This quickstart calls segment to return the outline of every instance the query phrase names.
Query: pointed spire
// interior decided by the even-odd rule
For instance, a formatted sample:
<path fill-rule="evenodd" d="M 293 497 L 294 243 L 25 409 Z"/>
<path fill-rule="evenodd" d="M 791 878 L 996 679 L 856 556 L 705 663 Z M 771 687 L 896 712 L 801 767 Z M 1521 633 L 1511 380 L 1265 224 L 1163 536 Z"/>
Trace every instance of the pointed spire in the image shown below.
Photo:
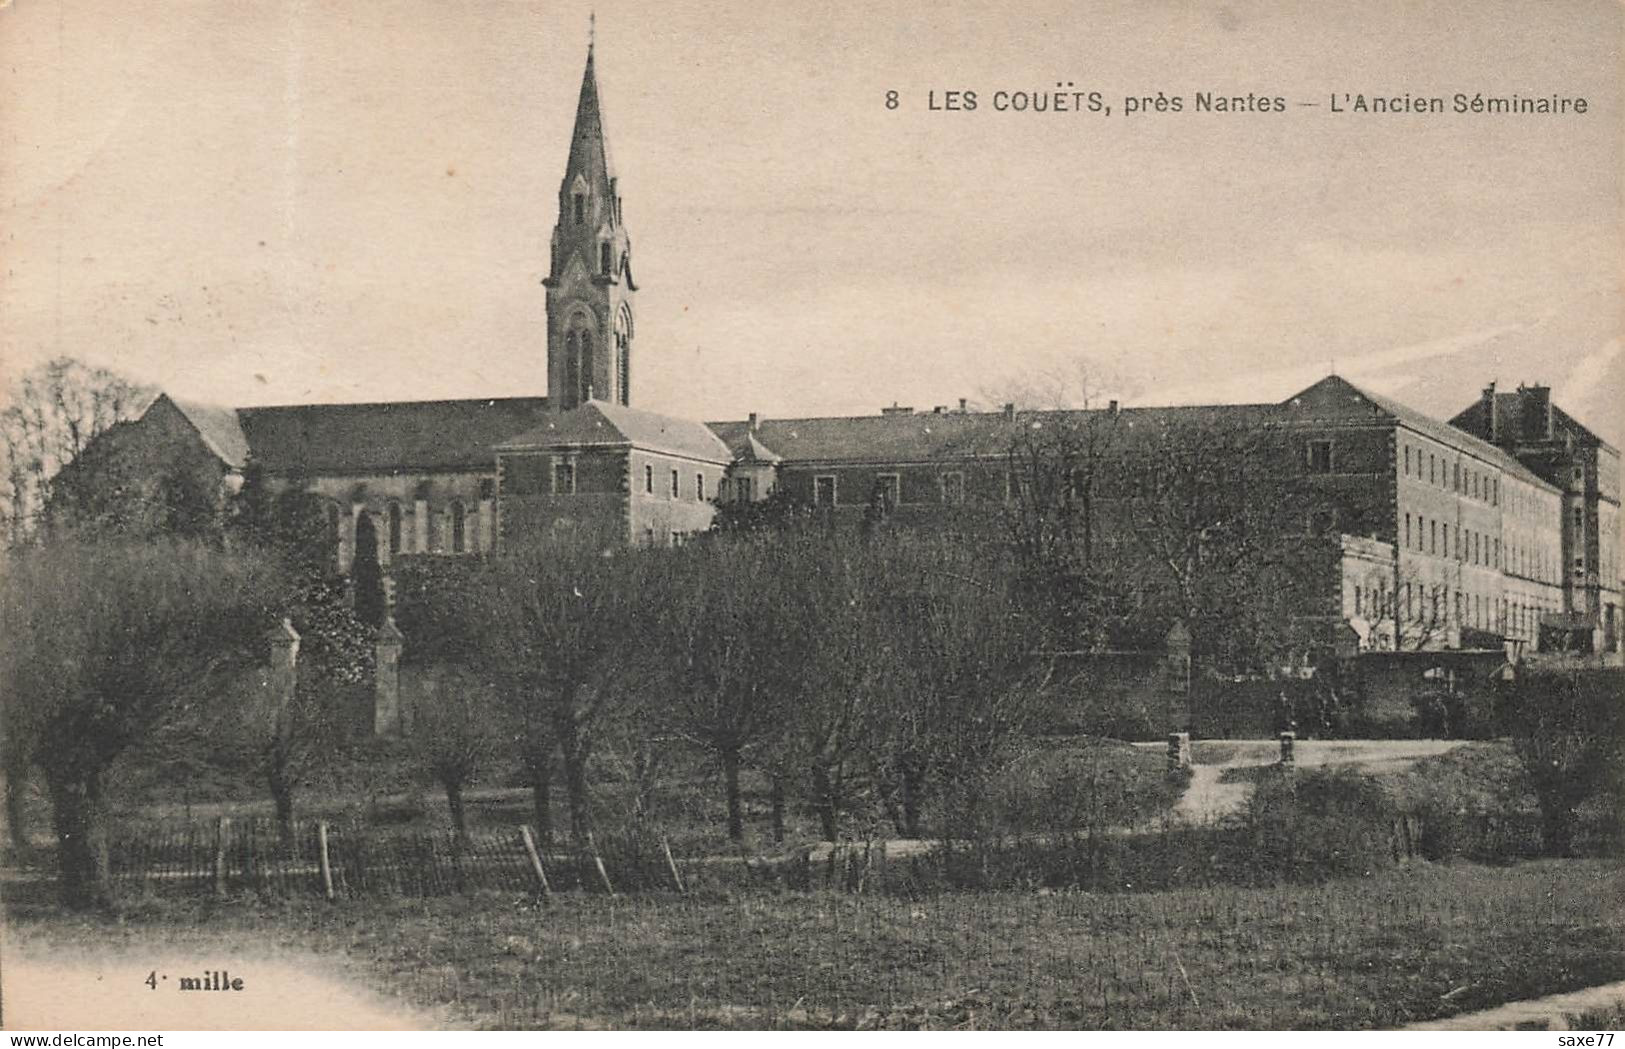
<path fill-rule="evenodd" d="M 613 180 L 615 175 L 609 152 L 604 126 L 601 97 L 595 70 L 595 16 L 590 16 L 589 45 L 571 144 L 571 150 L 567 170 L 567 180 L 580 173 L 591 180 L 600 175 L 608 180 Z"/>

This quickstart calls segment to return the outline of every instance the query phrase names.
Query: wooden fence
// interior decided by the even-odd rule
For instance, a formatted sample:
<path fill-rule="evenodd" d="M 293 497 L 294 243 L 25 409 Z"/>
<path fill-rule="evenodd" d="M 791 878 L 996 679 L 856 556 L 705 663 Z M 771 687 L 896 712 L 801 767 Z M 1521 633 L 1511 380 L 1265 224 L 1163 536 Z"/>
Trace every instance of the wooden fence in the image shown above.
<path fill-rule="evenodd" d="M 770 885 L 781 889 L 914 894 L 944 888 L 1055 886 L 1104 891 L 1262 883 L 1277 877 L 1314 880 L 1318 859 L 1288 840 L 1253 841 L 1252 831 L 1222 824 L 1155 831 L 1129 830 L 949 843 L 848 841 L 769 856 L 726 854 L 679 859 L 662 834 L 646 829 L 601 835 L 577 849 L 539 843 L 528 827 L 484 828 L 460 838 L 452 833 L 301 820 L 287 833 L 272 819 L 254 818 L 168 826 L 123 828 L 110 843 L 111 876 L 121 892 L 316 895 L 332 898 L 384 895 L 433 896 L 486 890 L 528 894 L 682 892 Z M 1405 815 L 1356 846 L 1373 868 L 1424 859 L 1501 859 L 1538 852 L 1538 831 L 1527 816 L 1453 820 L 1432 825 Z"/>

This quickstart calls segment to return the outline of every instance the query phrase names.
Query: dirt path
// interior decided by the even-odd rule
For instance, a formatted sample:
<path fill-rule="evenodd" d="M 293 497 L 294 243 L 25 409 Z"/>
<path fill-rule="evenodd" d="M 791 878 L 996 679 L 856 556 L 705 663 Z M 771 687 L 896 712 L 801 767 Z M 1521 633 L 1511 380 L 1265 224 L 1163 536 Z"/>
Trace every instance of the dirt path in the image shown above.
<path fill-rule="evenodd" d="M 1506 1004 L 1493 1008 L 1408 1026 L 1408 1030 L 1570 1030 L 1567 1017 L 1612 1007 L 1625 1007 L 1625 980 L 1584 990 Z"/>
<path fill-rule="evenodd" d="M 421 1030 L 445 1026 L 437 1016 L 401 1002 L 392 1001 L 344 979 L 331 962 L 313 954 L 228 944 L 141 944 L 139 950 L 111 946 L 95 953 L 70 951 L 38 941 L 16 944 L 9 937 L 0 951 L 0 969 L 3 973 L 3 1024 L 9 1030 Z M 242 979 L 241 990 L 181 990 L 181 978 L 214 981 L 206 974 L 220 972 L 219 983 Z M 155 977 L 156 987 L 146 985 L 150 974 Z"/>
<path fill-rule="evenodd" d="M 1248 741 L 1199 741 L 1193 744 L 1192 780 L 1172 811 L 1175 817 L 1190 823 L 1205 823 L 1243 810 L 1252 785 L 1245 781 L 1221 782 L 1225 769 L 1265 766 L 1279 762 L 1280 752 L 1277 740 Z M 1354 740 L 1304 740 L 1295 745 L 1295 763 L 1302 768 L 1345 766 L 1372 773 L 1398 772 L 1421 759 L 1441 754 L 1461 745 L 1459 741 L 1435 740 L 1360 741 Z M 1148 749 L 1162 749 L 1163 743 L 1135 744 Z"/>

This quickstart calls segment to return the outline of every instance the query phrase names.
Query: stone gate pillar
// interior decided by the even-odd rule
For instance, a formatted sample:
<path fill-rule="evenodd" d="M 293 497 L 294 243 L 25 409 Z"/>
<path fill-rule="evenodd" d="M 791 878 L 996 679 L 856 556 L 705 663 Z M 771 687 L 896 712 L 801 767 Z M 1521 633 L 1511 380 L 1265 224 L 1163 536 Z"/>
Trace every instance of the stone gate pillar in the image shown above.
<path fill-rule="evenodd" d="M 396 735 L 402 730 L 402 723 L 399 694 L 399 660 L 405 639 L 390 614 L 375 633 L 375 681 L 374 734 L 380 736 Z"/>
<path fill-rule="evenodd" d="M 270 651 L 270 661 L 267 681 L 269 702 L 278 710 L 284 709 L 292 701 L 297 681 L 297 661 L 300 636 L 292 627 L 290 619 L 284 618 L 267 635 Z"/>

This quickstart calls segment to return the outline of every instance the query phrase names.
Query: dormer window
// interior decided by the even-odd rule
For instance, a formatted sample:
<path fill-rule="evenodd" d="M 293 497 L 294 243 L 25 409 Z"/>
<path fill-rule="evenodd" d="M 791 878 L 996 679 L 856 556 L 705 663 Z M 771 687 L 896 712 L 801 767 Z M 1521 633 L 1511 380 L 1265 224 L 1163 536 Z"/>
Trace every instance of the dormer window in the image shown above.
<path fill-rule="evenodd" d="M 582 225 L 585 221 L 585 196 L 580 193 L 576 193 L 573 197 L 573 220 L 575 225 Z"/>

